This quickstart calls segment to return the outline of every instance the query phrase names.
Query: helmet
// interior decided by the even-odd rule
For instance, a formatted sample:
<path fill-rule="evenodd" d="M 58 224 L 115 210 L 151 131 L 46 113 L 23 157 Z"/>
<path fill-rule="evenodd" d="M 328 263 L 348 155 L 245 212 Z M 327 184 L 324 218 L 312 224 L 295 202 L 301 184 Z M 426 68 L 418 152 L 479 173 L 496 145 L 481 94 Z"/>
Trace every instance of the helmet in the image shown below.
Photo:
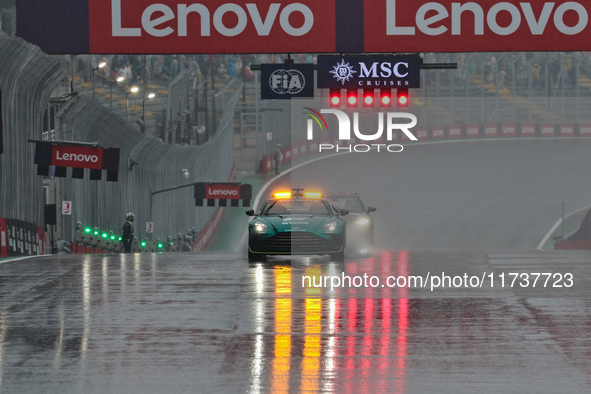
<path fill-rule="evenodd" d="M 186 242 L 187 241 L 190 242 L 192 241 L 192 237 L 188 235 L 185 237 Z"/>
<path fill-rule="evenodd" d="M 125 217 L 125 220 L 128 221 L 134 221 L 134 214 L 132 213 L 127 213 Z"/>

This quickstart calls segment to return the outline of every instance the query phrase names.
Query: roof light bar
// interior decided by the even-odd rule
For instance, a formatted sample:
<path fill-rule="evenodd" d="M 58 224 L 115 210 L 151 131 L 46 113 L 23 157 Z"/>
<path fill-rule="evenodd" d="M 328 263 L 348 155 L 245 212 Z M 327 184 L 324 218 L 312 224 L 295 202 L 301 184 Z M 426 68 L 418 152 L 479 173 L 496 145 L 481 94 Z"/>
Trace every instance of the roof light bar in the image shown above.
<path fill-rule="evenodd" d="M 314 199 L 314 198 L 318 199 L 323 197 L 323 196 L 322 192 L 310 191 L 308 192 L 304 192 L 304 197 L 306 198 L 310 198 Z"/>
<path fill-rule="evenodd" d="M 278 199 L 286 199 L 291 198 L 291 192 L 285 191 L 281 191 L 283 192 L 276 192 L 272 194 L 273 198 Z"/>

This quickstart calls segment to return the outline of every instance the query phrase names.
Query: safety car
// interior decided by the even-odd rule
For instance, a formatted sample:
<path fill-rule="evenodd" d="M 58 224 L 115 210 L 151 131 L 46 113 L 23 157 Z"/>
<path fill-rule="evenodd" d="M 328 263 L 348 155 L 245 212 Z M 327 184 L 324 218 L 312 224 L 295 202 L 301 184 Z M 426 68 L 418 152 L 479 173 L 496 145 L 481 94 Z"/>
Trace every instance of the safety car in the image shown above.
<path fill-rule="evenodd" d="M 257 214 L 252 208 L 245 213 L 253 218 L 248 225 L 248 261 L 257 261 L 268 255 L 320 255 L 329 254 L 334 261 L 344 261 L 344 251 L 346 244 L 346 222 L 342 217 L 347 214 L 346 210 L 337 211 L 328 200 L 324 198 L 321 192 L 305 191 L 301 189 L 294 189 L 290 191 L 280 191 L 273 193 L 272 198 L 265 202 Z"/>

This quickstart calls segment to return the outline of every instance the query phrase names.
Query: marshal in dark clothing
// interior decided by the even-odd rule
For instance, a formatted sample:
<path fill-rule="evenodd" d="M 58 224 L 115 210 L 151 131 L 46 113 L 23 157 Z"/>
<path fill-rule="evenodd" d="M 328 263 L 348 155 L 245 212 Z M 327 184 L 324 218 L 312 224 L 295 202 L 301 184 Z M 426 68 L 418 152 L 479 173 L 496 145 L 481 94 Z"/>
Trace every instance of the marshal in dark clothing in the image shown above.
<path fill-rule="evenodd" d="M 133 213 L 128 213 L 126 216 L 126 221 L 121 229 L 123 230 L 122 239 L 125 254 L 126 253 L 131 253 L 132 245 L 134 237 L 134 230 L 132 224 L 134 217 Z"/>

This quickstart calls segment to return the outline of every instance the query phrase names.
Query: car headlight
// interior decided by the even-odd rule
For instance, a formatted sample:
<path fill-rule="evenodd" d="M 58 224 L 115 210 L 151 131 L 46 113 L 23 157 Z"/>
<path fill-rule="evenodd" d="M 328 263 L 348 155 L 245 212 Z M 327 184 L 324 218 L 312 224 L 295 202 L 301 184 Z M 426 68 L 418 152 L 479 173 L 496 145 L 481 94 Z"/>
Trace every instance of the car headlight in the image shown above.
<path fill-rule="evenodd" d="M 255 232 L 260 233 L 266 233 L 268 230 L 268 226 L 265 224 L 261 222 L 255 222 L 253 226 Z"/>
<path fill-rule="evenodd" d="M 370 220 L 368 218 L 364 217 L 355 221 L 356 224 L 362 226 L 367 226 L 370 222 Z"/>
<path fill-rule="evenodd" d="M 325 224 L 323 228 L 325 233 L 330 233 L 334 232 L 337 228 L 338 225 L 337 222 L 333 221 Z"/>

